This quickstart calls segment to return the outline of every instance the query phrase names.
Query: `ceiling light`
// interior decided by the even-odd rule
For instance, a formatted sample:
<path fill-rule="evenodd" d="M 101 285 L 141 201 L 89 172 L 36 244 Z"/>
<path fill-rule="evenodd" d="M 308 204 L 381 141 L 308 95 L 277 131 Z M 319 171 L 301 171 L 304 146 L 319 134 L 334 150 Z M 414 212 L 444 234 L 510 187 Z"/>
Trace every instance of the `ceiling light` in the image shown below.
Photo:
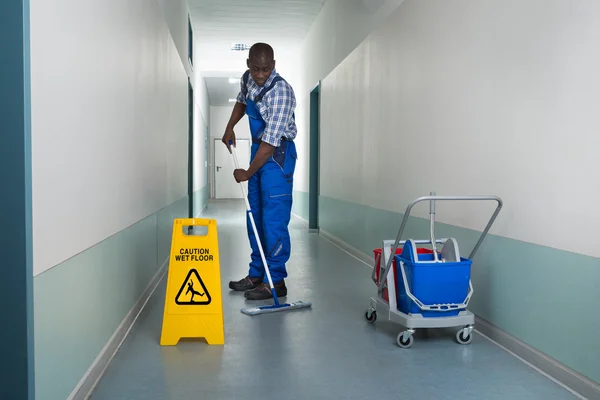
<path fill-rule="evenodd" d="M 229 101 L 231 103 L 233 103 L 237 101 L 235 98 L 230 98 Z"/>
<path fill-rule="evenodd" d="M 229 83 L 232 84 L 238 83 L 241 80 L 238 78 L 229 78 Z"/>
<path fill-rule="evenodd" d="M 231 46 L 231 50 L 236 51 L 245 51 L 250 49 L 250 46 L 246 44 L 240 43 L 233 43 Z"/>

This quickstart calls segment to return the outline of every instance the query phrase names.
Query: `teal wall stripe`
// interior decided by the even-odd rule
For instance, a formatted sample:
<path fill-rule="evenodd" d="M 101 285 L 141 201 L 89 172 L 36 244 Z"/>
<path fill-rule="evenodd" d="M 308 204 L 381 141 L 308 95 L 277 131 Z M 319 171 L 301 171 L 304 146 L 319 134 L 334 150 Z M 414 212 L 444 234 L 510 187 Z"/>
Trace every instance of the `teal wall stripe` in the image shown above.
<path fill-rule="evenodd" d="M 0 200 L 0 242 L 2 246 L 2 263 L 0 267 L 0 301 L 3 311 L 0 333 L 0 399 L 34 399 L 33 282 L 31 204 L 31 156 L 29 46 L 29 0 L 11 0 L 0 3 L 0 50 L 3 56 L 2 68 L 3 72 L 0 76 L 0 179 L 3 190 Z"/>
<path fill-rule="evenodd" d="M 600 382 L 600 365 L 597 360 L 600 349 L 598 334 L 600 330 L 600 318 L 596 318 L 600 295 L 596 284 L 600 281 L 600 259 L 494 235 L 489 235 L 481 246 L 473 261 L 472 278 L 475 293 L 469 308 L 478 315 L 513 336 L 596 382 Z M 371 257 L 373 249 L 381 247 L 381 241 L 385 239 L 395 240 L 403 217 L 402 213 L 382 210 L 327 197 L 320 197 L 319 220 L 322 229 Z M 477 231 L 436 222 L 436 238 L 453 237 L 457 239 L 461 253 L 467 257 L 481 234 Z M 429 219 L 409 217 L 403 238 L 429 239 Z M 481 229 L 485 228 L 486 220 L 481 222 Z M 404 213 L 406 205 L 398 206 Z M 365 273 L 364 279 L 370 279 L 369 273 Z M 366 308 L 370 299 L 364 299 Z M 423 209 L 427 210 L 427 204 L 423 203 Z M 376 294 L 375 285 L 372 294 Z"/>
<path fill-rule="evenodd" d="M 0 47 L 3 57 L 0 80 L 0 182 L 4 188 L 0 197 L 0 240 L 2 244 L 2 263 L 0 267 L 0 301 L 3 311 L 0 333 L 0 399 L 34 399 L 33 282 L 31 208 L 31 144 L 29 54 L 29 0 L 22 1 L 12 0 L 0 3 Z"/>
<path fill-rule="evenodd" d="M 301 218 L 308 221 L 309 217 L 309 193 L 302 191 L 293 191 L 293 205 L 292 212 Z"/>
<path fill-rule="evenodd" d="M 204 187 L 194 192 L 194 208 L 193 212 L 194 216 L 198 216 L 198 215 L 208 203 L 208 186 L 204 186 Z"/>

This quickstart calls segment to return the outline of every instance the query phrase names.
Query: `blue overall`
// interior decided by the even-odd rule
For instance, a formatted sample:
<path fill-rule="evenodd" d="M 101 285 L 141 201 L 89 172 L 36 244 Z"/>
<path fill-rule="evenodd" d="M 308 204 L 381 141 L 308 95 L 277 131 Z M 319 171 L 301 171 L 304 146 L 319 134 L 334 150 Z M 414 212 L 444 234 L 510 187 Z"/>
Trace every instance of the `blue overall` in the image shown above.
<path fill-rule="evenodd" d="M 293 180 L 297 155 L 294 142 L 282 138 L 280 146 L 276 148 L 273 155 L 248 181 L 248 199 L 272 279 L 275 284 L 287 277 L 286 264 L 290 257 L 291 247 L 288 225 L 291 217 Z M 252 137 L 251 156 L 250 162 L 253 161 L 261 143 L 261 137 L 266 125 L 259 111 L 257 104 L 267 92 L 282 78 L 277 75 L 269 87 L 265 86 L 253 101 L 246 96 L 246 108 L 245 112 L 248 117 Z M 262 278 L 264 282 L 268 282 L 252 226 L 247 214 L 247 227 L 250 244 L 252 249 L 249 276 Z"/>

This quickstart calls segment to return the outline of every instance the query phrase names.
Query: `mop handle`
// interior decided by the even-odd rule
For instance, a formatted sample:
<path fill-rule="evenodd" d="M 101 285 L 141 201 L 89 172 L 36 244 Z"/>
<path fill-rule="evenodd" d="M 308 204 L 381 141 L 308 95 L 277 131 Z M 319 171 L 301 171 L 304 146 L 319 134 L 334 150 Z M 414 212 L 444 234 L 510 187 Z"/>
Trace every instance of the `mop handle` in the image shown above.
<path fill-rule="evenodd" d="M 243 197 L 245 201 L 247 210 L 250 211 L 250 207 L 249 202 L 243 185 L 240 181 L 240 186 L 242 191 Z M 230 145 L 232 152 L 234 160 L 235 168 L 239 170 L 239 166 L 237 156 L 236 157 L 235 147 L 232 146 L 230 140 Z"/>
<path fill-rule="evenodd" d="M 247 209 L 253 229 L 257 243 L 265 269 L 268 279 L 273 297 L 276 305 L 279 305 L 278 299 L 275 290 L 271 277 L 269 269 L 266 260 L 261 242 L 259 237 L 255 223 L 248 199 L 245 192 L 242 182 L 240 182 L 240 185 L 244 199 L 245 199 Z M 235 147 L 231 146 L 231 140 L 230 143 L 230 147 L 232 151 L 233 156 L 236 169 L 239 169 L 239 165 L 237 159 Z"/>

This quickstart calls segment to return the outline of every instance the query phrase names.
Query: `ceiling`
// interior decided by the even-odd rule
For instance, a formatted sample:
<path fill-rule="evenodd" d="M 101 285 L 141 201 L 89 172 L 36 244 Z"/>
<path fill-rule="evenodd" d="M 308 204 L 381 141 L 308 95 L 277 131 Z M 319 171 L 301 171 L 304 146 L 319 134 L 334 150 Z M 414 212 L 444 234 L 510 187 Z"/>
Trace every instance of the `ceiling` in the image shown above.
<path fill-rule="evenodd" d="M 196 58 L 196 68 L 200 69 L 206 80 L 211 105 L 229 105 L 228 99 L 235 97 L 239 89 L 239 83 L 231 84 L 228 78 L 239 78 L 246 68 L 247 51 L 231 51 L 232 43 L 242 43 L 250 45 L 256 42 L 266 42 L 273 46 L 277 62 L 296 53 L 326 0 L 188 0 L 194 28 Z"/>

